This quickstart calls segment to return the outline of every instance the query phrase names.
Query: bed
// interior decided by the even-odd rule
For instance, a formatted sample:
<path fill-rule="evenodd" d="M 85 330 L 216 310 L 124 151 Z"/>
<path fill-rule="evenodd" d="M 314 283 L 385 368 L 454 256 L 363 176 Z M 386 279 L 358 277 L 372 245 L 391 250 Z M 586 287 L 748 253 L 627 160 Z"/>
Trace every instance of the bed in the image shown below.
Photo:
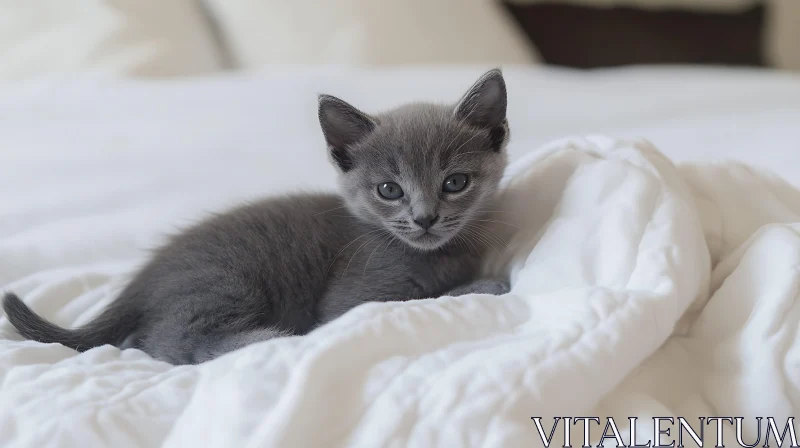
<path fill-rule="evenodd" d="M 172 367 L 137 351 L 104 346 L 79 354 L 62 346 L 22 341 L 4 317 L 0 317 L 0 445 L 9 447 L 172 446 L 543 446 L 533 416 L 549 431 L 556 416 L 614 417 L 625 441 L 631 433 L 628 417 L 639 417 L 638 440 L 653 439 L 652 417 L 676 417 L 745 416 L 745 439 L 755 440 L 755 417 L 774 417 L 781 426 L 800 410 L 800 308 L 797 267 L 800 259 L 800 80 L 796 75 L 749 69 L 645 67 L 582 71 L 542 67 L 507 66 L 511 164 L 505 181 L 504 206 L 518 230 L 496 230 L 509 244 L 487 263 L 487 270 L 511 275 L 513 291 L 501 297 L 475 295 L 360 307 L 309 335 L 260 343 L 199 366 Z M 296 190 L 330 189 L 336 186 L 316 120 L 316 94 L 326 91 L 371 112 L 410 100 L 451 101 L 486 67 L 278 69 L 161 80 L 90 78 L 37 80 L 0 87 L 0 289 L 16 291 L 37 312 L 63 326 L 81 325 L 97 315 L 164 236 L 206 214 L 250 198 Z M 573 446 L 581 445 L 582 433 L 575 428 Z M 724 426 L 728 441 L 736 436 L 733 426 Z M 593 442 L 603 430 L 593 427 Z"/>

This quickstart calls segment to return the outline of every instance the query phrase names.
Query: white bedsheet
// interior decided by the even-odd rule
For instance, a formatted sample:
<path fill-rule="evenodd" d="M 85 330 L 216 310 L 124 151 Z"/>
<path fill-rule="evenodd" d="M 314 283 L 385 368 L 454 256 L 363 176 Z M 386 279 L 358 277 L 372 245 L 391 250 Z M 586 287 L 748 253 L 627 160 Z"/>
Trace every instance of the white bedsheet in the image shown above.
<path fill-rule="evenodd" d="M 765 166 L 797 184 L 800 160 L 800 80 L 745 71 L 638 70 L 585 74 L 507 69 L 512 140 L 505 219 L 521 229 L 498 228 L 513 250 L 499 254 L 486 268 L 511 272 L 514 290 L 505 297 L 476 296 L 363 306 L 309 335 L 258 344 L 198 367 L 170 367 L 134 350 L 101 347 L 79 355 L 65 347 L 20 341 L 4 318 L 0 318 L 0 446 L 540 446 L 532 416 L 615 416 L 624 434 L 628 416 L 771 416 L 784 421 L 800 408 L 800 313 L 797 266 L 800 256 L 800 194 L 779 177 L 754 169 Z M 165 83 L 97 81 L 0 89 L 0 288 L 17 291 L 36 311 L 64 326 L 83 324 L 105 306 L 154 244 L 175 227 L 244 198 L 299 188 L 329 188 L 334 184 L 315 123 L 314 92 L 327 91 L 370 110 L 413 99 L 449 100 L 456 97 L 481 70 L 292 72 Z M 558 137 L 589 133 L 606 135 L 547 143 Z M 749 164 L 716 161 L 735 157 Z M 644 427 L 637 436 L 652 438 Z"/>

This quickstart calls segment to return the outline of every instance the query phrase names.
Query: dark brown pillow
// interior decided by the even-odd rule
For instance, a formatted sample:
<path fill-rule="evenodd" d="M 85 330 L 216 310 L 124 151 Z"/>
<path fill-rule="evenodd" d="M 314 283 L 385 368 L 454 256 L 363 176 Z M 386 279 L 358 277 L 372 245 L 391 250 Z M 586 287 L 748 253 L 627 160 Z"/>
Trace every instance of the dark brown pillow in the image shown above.
<path fill-rule="evenodd" d="M 607 67 L 634 64 L 701 64 L 759 66 L 764 64 L 762 45 L 762 29 L 764 21 L 764 7 L 760 6 L 740 12 L 720 13 L 677 10 L 643 10 L 627 7 L 599 8 L 565 4 L 536 3 L 528 5 L 509 2 L 506 7 L 538 49 L 546 63 L 581 68 Z"/>

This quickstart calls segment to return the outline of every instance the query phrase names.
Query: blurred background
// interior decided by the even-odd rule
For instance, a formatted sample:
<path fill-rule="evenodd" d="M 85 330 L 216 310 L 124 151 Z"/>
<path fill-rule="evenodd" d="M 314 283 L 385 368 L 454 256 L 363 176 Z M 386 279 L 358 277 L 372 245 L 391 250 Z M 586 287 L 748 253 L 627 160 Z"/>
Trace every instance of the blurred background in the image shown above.
<path fill-rule="evenodd" d="M 26 79 L 62 73 L 92 72 L 125 77 L 168 77 L 204 75 L 228 71 L 258 70 L 273 64 L 369 65 L 378 66 L 463 64 L 470 65 L 550 65 L 585 69 L 643 64 L 689 64 L 764 67 L 786 70 L 800 70 L 800 0 L 203 0 L 0 0 L 0 80 Z"/>

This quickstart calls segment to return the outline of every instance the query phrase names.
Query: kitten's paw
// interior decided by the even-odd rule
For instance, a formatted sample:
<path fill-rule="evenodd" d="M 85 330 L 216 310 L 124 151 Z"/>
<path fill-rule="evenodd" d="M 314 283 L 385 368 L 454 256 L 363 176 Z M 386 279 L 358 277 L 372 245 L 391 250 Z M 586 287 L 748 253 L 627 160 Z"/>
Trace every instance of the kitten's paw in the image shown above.
<path fill-rule="evenodd" d="M 510 284 L 507 280 L 501 279 L 480 279 L 456 288 L 445 294 L 451 296 L 457 296 L 469 294 L 483 294 L 502 295 L 508 293 L 510 290 Z"/>

